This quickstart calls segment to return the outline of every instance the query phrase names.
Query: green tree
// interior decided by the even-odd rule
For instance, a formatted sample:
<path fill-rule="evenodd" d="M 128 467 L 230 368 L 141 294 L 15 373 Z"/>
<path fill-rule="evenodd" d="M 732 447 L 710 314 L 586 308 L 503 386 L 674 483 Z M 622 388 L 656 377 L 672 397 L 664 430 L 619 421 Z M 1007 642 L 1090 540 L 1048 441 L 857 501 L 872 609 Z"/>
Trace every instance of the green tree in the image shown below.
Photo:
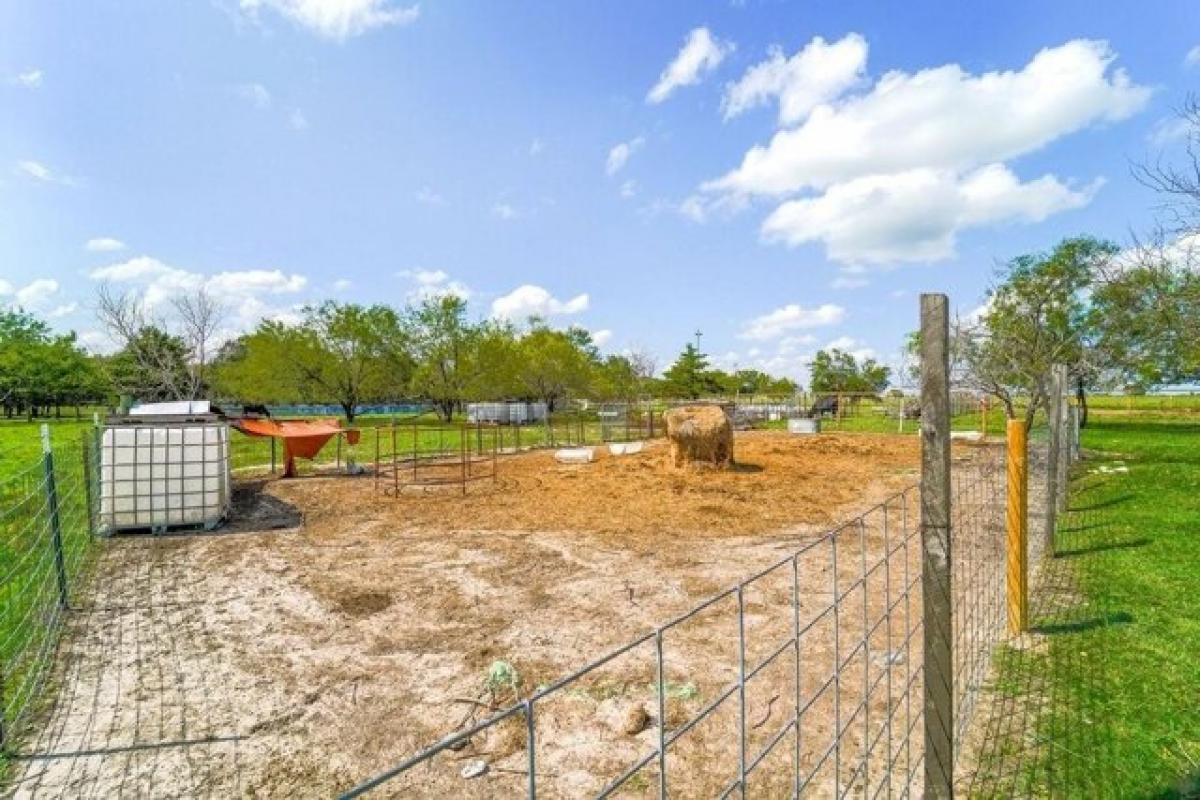
<path fill-rule="evenodd" d="M 432 402 L 440 417 L 448 422 L 470 396 L 472 388 L 479 389 L 481 385 L 477 371 L 481 328 L 468 323 L 466 302 L 460 297 L 447 294 L 425 299 L 406 313 L 405 322 L 415 364 L 411 385 L 417 395 Z"/>
<path fill-rule="evenodd" d="M 662 390 L 666 396 L 688 399 L 696 399 L 709 394 L 720 393 L 722 388 L 709 369 L 709 363 L 706 355 L 700 352 L 694 344 L 688 343 L 672 365 L 664 372 Z"/>
<path fill-rule="evenodd" d="M 1087 322 L 1092 332 L 1093 345 L 1101 364 L 1110 371 L 1115 382 L 1146 388 L 1156 384 L 1196 380 L 1200 373 L 1200 268 L 1190 247 L 1158 244 L 1140 247 L 1125 256 L 1127 261 L 1096 287 L 1091 296 Z"/>
<path fill-rule="evenodd" d="M 293 325 L 277 321 L 262 321 L 257 330 L 222 351 L 217 369 L 223 391 L 245 400 L 334 402 L 341 406 L 348 421 L 353 422 L 361 404 L 395 399 L 403 394 L 412 373 L 412 362 L 407 346 L 407 339 L 396 311 L 384 305 L 365 306 L 328 301 L 318 306 L 305 307 L 302 320 Z"/>
<path fill-rule="evenodd" d="M 864 393 L 877 394 L 887 387 L 890 377 L 890 368 L 877 362 L 871 358 L 865 358 L 860 364 L 853 354 L 837 348 L 817 351 L 810 368 L 811 372 L 810 384 L 813 391 L 820 393 Z"/>
<path fill-rule="evenodd" d="M 0 313 L 0 403 L 8 417 L 24 412 L 32 418 L 45 409 L 53 408 L 56 416 L 60 415 L 62 406 L 75 404 L 77 412 L 80 402 L 99 400 L 109 393 L 109 386 L 96 366 L 96 361 L 79 347 L 74 333 L 55 335 L 46 324 L 31 314 L 18 309 L 2 309 Z"/>
<path fill-rule="evenodd" d="M 517 345 L 518 356 L 516 374 L 517 382 L 524 395 L 545 402 L 550 411 L 554 411 L 564 398 L 573 395 L 585 395 L 591 390 L 595 367 L 596 351 L 591 345 L 590 335 L 582 336 L 580 328 L 563 331 L 554 330 L 540 323 L 536 324 L 520 338 Z"/>
<path fill-rule="evenodd" d="M 956 328 L 952 345 L 959 380 L 1000 400 L 1009 418 L 1016 418 L 1022 399 L 1026 426 L 1031 426 L 1036 412 L 1045 405 L 1051 368 L 1056 364 L 1067 364 L 1082 402 L 1085 389 L 1103 369 L 1091 344 L 1096 329 L 1089 315 L 1088 298 L 1094 279 L 1119 249 L 1115 245 L 1088 237 L 1078 237 L 1061 241 L 1051 252 L 1018 256 L 1003 267 L 999 283 L 993 287 L 983 313 Z"/>

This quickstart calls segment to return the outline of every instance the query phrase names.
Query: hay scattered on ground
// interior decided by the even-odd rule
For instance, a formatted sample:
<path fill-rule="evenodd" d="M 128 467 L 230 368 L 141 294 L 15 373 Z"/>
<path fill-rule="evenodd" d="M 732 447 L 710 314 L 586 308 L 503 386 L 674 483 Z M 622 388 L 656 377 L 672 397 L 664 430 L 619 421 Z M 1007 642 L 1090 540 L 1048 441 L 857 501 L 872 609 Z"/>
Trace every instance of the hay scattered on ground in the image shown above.
<path fill-rule="evenodd" d="M 896 488 L 915 479 L 920 446 L 916 437 L 838 434 L 804 437 L 775 432 L 750 432 L 737 434 L 737 464 L 725 471 L 681 472 L 671 468 L 669 446 L 657 441 L 635 456 L 611 456 L 599 447 L 597 461 L 588 465 L 561 465 L 554 461 L 552 452 L 540 451 L 501 458 L 498 481 L 472 484 L 465 499 L 457 487 L 385 497 L 375 492 L 372 479 L 304 479 L 274 484 L 271 493 L 303 508 L 309 526 L 344 528 L 346 513 L 365 514 L 391 532 L 442 530 L 573 531 L 628 535 L 733 535 L 772 532 L 798 523 L 823 524 L 839 521 L 848 504 L 861 503 L 867 490 Z"/>

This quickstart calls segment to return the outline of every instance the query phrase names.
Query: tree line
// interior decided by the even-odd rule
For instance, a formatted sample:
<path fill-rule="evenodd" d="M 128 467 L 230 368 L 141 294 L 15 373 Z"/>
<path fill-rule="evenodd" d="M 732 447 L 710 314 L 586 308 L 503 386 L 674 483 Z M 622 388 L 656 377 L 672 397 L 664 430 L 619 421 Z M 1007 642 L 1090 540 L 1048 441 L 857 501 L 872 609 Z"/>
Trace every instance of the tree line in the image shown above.
<path fill-rule="evenodd" d="M 262 404 L 335 403 L 351 421 L 364 405 L 406 399 L 428 402 L 442 418 L 449 419 L 469 402 L 508 399 L 544 402 L 552 412 L 571 397 L 628 402 L 657 397 L 690 399 L 741 394 L 786 396 L 795 393 L 796 382 L 751 369 L 725 371 L 710 367 L 706 356 L 690 344 L 662 376 L 653 357 L 643 352 L 603 355 L 588 331 L 578 327 L 556 330 L 537 317 L 520 326 L 496 319 L 471 320 L 465 301 L 453 295 L 431 297 L 404 308 L 328 301 L 302 309 L 297 321 L 263 320 L 254 330 L 214 346 L 225 309 L 202 289 L 171 300 L 171 317 L 151 315 L 138 294 L 115 294 L 103 286 L 97 294 L 97 315 L 119 348 L 112 355 L 89 355 L 72 334 L 58 335 L 34 316 L 17 308 L 0 312 L 0 399 L 8 416 L 37 416 L 88 403 L 115 405 L 121 396 L 148 402 L 205 398 Z"/>

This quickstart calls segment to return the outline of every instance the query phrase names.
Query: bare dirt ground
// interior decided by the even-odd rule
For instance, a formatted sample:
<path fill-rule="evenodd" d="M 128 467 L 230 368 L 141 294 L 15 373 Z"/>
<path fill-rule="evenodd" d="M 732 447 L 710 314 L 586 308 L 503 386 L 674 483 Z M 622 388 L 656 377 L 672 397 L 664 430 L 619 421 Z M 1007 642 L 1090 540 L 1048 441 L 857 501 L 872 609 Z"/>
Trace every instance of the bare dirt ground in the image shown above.
<path fill-rule="evenodd" d="M 504 458 L 496 485 L 474 484 L 465 499 L 449 491 L 382 496 L 369 476 L 278 480 L 242 491 L 237 525 L 219 534 L 114 539 L 104 546 L 89 602 L 73 614 L 56 675 L 57 699 L 15 763 L 10 790 L 16 797 L 323 797 L 342 792 L 505 703 L 527 695 L 818 539 L 817 534 L 891 496 L 916 479 L 917 438 L 837 435 L 808 438 L 754 432 L 737 436 L 737 471 L 677 474 L 664 468 L 664 448 L 581 467 L 561 467 L 544 451 Z M 915 764 L 910 726 L 921 698 L 912 656 L 919 653 L 915 495 L 897 499 L 797 558 L 742 591 L 748 669 L 764 662 L 793 632 L 792 591 L 799 588 L 802 654 L 788 650 L 765 666 L 745 700 L 748 758 L 783 731 L 781 742 L 756 772 L 753 796 L 790 795 L 796 750 L 813 797 L 854 786 L 875 791 L 886 772 Z M 535 731 L 539 797 L 590 797 L 658 743 L 653 641 L 539 701 Z M 664 634 L 668 732 L 675 732 L 737 678 L 737 594 L 732 594 Z M 516 717 L 382 787 L 377 796 L 503 797 L 523 793 L 527 776 L 526 723 Z M 737 695 L 679 740 L 668 762 L 672 790 L 682 797 L 717 795 L 738 774 Z M 484 688 L 487 671 L 497 659 L 513 664 L 519 685 L 490 695 Z M 657 792 L 654 764 L 626 786 L 625 797 Z M 792 719 L 797 671 L 805 704 L 798 742 Z M 488 774 L 468 780 L 459 771 L 476 760 L 488 764 Z M 830 685 L 830 675 L 852 673 L 863 678 Z M 627 728 L 637 708 L 648 718 Z"/>

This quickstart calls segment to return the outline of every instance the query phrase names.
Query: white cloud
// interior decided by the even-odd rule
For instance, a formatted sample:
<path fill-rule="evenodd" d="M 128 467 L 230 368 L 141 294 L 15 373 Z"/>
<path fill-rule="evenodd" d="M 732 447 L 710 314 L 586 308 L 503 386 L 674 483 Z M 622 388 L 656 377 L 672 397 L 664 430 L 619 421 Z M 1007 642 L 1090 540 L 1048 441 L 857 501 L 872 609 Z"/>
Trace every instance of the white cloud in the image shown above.
<path fill-rule="evenodd" d="M 74 313 L 78 310 L 79 306 L 77 302 L 71 302 L 57 306 L 46 314 L 47 318 L 56 319 L 68 316 Z"/>
<path fill-rule="evenodd" d="M 613 334 L 610 329 L 601 329 L 599 330 L 591 331 L 591 337 L 594 344 L 598 347 L 602 347 L 610 341 Z"/>
<path fill-rule="evenodd" d="M 411 24 L 419 17 L 419 5 L 399 6 L 388 0 L 241 0 L 240 8 L 255 18 L 261 9 L 269 9 L 323 37 L 339 41 L 382 27 Z"/>
<path fill-rule="evenodd" d="M 37 89 L 41 87 L 43 82 L 43 71 L 35 68 L 24 71 L 15 76 L 12 80 L 15 84 L 27 89 Z"/>
<path fill-rule="evenodd" d="M 297 274 L 286 275 L 280 270 L 269 270 L 254 269 L 250 270 L 220 272 L 207 279 L 204 287 L 215 294 L 233 296 L 245 294 L 262 293 L 278 294 L 283 293 L 295 293 L 304 289 L 307 284 L 307 278 Z"/>
<path fill-rule="evenodd" d="M 791 331 L 839 324 L 845 317 L 845 309 L 835 304 L 825 304 L 810 309 L 796 304 L 789 304 L 765 314 L 754 318 L 745 324 L 739 338 L 751 340 L 766 340 L 778 338 Z"/>
<path fill-rule="evenodd" d="M 535 137 L 531 142 L 529 148 L 529 156 L 538 156 L 543 151 L 545 146 L 542 139 Z"/>
<path fill-rule="evenodd" d="M 238 97 L 259 109 L 265 109 L 270 107 L 272 100 L 271 94 L 267 88 L 260 83 L 248 83 L 237 86 L 235 90 Z"/>
<path fill-rule="evenodd" d="M 815 336 L 808 334 L 798 334 L 781 337 L 775 344 L 773 351 L 763 349 L 757 346 L 748 348 L 742 355 L 737 352 L 728 352 L 714 359 L 714 363 L 723 368 L 731 369 L 754 368 L 776 376 L 785 376 L 800 381 L 804 380 L 807 376 L 809 365 L 814 355 L 813 346 L 817 340 Z"/>
<path fill-rule="evenodd" d="M 0 296 L 6 296 L 11 295 L 14 291 L 13 285 L 8 281 L 0 278 Z"/>
<path fill-rule="evenodd" d="M 1200 45 L 1196 45 L 1189 49 L 1186 54 L 1184 60 L 1185 66 L 1193 66 L 1200 65 Z"/>
<path fill-rule="evenodd" d="M 652 104 L 662 103 L 678 88 L 698 83 L 703 75 L 714 70 L 735 47 L 732 43 L 722 42 L 715 38 L 707 28 L 702 27 L 691 30 L 683 46 L 671 63 L 663 70 L 657 82 L 647 94 L 646 101 Z"/>
<path fill-rule="evenodd" d="M 442 270 L 419 270 L 403 270 L 397 273 L 397 277 L 410 281 L 412 285 L 406 296 L 409 302 L 419 303 L 427 299 L 445 296 L 454 296 L 466 300 L 470 299 L 472 292 L 466 284 L 456 280 L 452 280 L 449 274 Z"/>
<path fill-rule="evenodd" d="M 39 162 L 30 160 L 23 160 L 18 162 L 17 167 L 18 171 L 29 177 L 45 182 L 49 182 L 53 180 L 53 175 L 49 168 Z"/>
<path fill-rule="evenodd" d="M 125 243 L 115 238 L 107 237 L 96 237 L 88 240 L 85 244 L 85 250 L 92 252 L 113 252 L 121 250 L 125 248 Z"/>
<path fill-rule="evenodd" d="M 865 287 L 870 284 L 869 280 L 857 274 L 842 274 L 835 278 L 830 285 L 832 289 L 853 289 Z"/>
<path fill-rule="evenodd" d="M 83 347 L 93 354 L 110 354 L 118 349 L 116 345 L 106 333 L 98 330 L 91 329 L 80 332 L 78 336 L 78 340 Z"/>
<path fill-rule="evenodd" d="M 307 286 L 307 278 L 297 274 L 287 274 L 278 269 L 272 270 L 255 269 L 235 271 L 224 271 L 209 275 L 172 266 L 150 256 L 138 256 L 127 260 L 95 269 L 87 273 L 93 280 L 127 284 L 141 293 L 143 303 L 147 310 L 159 308 L 167 301 L 182 294 L 203 289 L 218 299 L 233 306 L 240 317 L 248 318 L 252 307 L 246 303 L 252 299 L 261 304 L 258 295 L 297 294 Z M 248 320 L 252 325 L 257 319 Z"/>
<path fill-rule="evenodd" d="M 116 282 L 135 282 L 152 278 L 175 271 L 182 272 L 165 264 L 157 259 L 147 256 L 139 256 L 128 260 L 92 270 L 88 276 L 95 280 L 106 280 Z"/>
<path fill-rule="evenodd" d="M 1186 140 L 1192 132 L 1192 125 L 1190 120 L 1180 117 L 1171 117 L 1158 120 L 1147 135 L 1147 140 L 1155 146 L 1162 147 L 1177 141 Z"/>
<path fill-rule="evenodd" d="M 612 176 L 622 169 L 634 153 L 641 149 L 645 142 L 644 137 L 639 136 L 626 142 L 622 142 L 612 147 L 607 156 L 605 168 L 607 175 Z"/>
<path fill-rule="evenodd" d="M 749 198 L 744 195 L 729 194 L 716 197 L 693 194 L 680 203 L 677 209 L 680 214 L 696 223 L 702 223 L 715 213 L 728 217 L 745 210 L 749 205 Z"/>
<path fill-rule="evenodd" d="M 35 160 L 19 160 L 16 165 L 17 173 L 26 177 L 40 182 L 56 184 L 67 186 L 73 186 L 77 183 L 72 177 L 59 174 L 42 163 Z"/>
<path fill-rule="evenodd" d="M 824 194 L 785 202 L 767 217 L 761 228 L 764 239 L 797 246 L 810 242 L 822 242 L 830 260 L 854 264 L 941 260 L 954 256 L 957 231 L 961 229 L 1008 221 L 1039 222 L 1054 213 L 1087 205 L 1099 187 L 1099 182 L 1075 191 L 1049 175 L 1022 184 L 1004 164 L 991 164 L 960 178 L 949 170 L 916 169 L 898 173 L 868 176 L 833 185 Z"/>
<path fill-rule="evenodd" d="M 59 283 L 54 279 L 38 278 L 14 292 L 15 304 L 27 310 L 34 311 L 42 309 L 50 298 L 54 296 L 59 290 Z"/>
<path fill-rule="evenodd" d="M 309 123 L 306 117 L 300 109 L 293 109 L 288 118 L 288 124 L 291 129 L 297 131 L 303 131 L 309 129 Z"/>
<path fill-rule="evenodd" d="M 829 43 L 819 36 L 789 59 L 779 47 L 770 49 L 768 59 L 750 67 L 740 80 L 727 86 L 722 105 L 724 116 L 728 119 L 775 99 L 779 101 L 779 121 L 782 126 L 802 122 L 816 107 L 834 100 L 861 81 L 865 73 L 868 50 L 867 41 L 860 34 L 852 33 L 837 42 Z"/>
<path fill-rule="evenodd" d="M 620 196 L 627 199 L 635 196 L 637 192 L 637 182 L 631 179 L 623 182 L 620 191 Z"/>
<path fill-rule="evenodd" d="M 825 345 L 822 349 L 827 350 L 837 349 L 848 353 L 860 362 L 866 359 L 876 358 L 877 355 L 875 350 L 865 345 L 855 338 L 847 336 L 842 336 L 832 340 Z"/>
<path fill-rule="evenodd" d="M 446 205 L 446 200 L 441 194 L 426 185 L 414 193 L 414 197 L 418 203 L 430 206 L 442 206 Z"/>
<path fill-rule="evenodd" d="M 1133 84 L 1122 69 L 1109 70 L 1115 56 L 1105 42 L 1077 40 L 1038 52 L 1022 70 L 971 75 L 955 64 L 909 73 L 894 71 L 885 74 L 869 92 L 842 100 L 837 106 L 820 106 L 799 126 L 776 133 L 768 145 L 751 148 L 738 168 L 704 186 L 708 191 L 771 195 L 821 188 L 862 177 L 918 169 L 965 171 L 1032 152 L 1061 137 L 1094 124 L 1125 119 L 1145 107 L 1152 90 Z"/>
<path fill-rule="evenodd" d="M 958 322 L 966 326 L 973 326 L 980 323 L 987 317 L 991 310 L 994 303 L 994 297 L 990 296 L 982 303 L 963 314 L 958 314 Z"/>
<path fill-rule="evenodd" d="M 335 291 L 343 292 L 351 288 L 352 282 L 347 279 L 339 279 L 334 282 L 333 287 Z"/>
<path fill-rule="evenodd" d="M 587 293 L 580 294 L 568 300 L 563 301 L 553 297 L 549 291 L 539 286 L 526 284 L 493 301 L 491 308 L 493 316 L 500 319 L 522 320 L 532 316 L 545 317 L 559 315 L 570 315 L 585 311 L 589 306 L 589 297 Z"/>
<path fill-rule="evenodd" d="M 494 204 L 491 210 L 493 215 L 500 219 L 508 221 L 515 219 L 520 216 L 520 212 L 513 206 L 504 202 L 499 202 Z"/>
<path fill-rule="evenodd" d="M 678 209 L 680 214 L 693 221 L 699 223 L 704 222 L 707 217 L 707 209 L 704 198 L 696 195 L 692 195 L 685 199 L 680 205 Z"/>

